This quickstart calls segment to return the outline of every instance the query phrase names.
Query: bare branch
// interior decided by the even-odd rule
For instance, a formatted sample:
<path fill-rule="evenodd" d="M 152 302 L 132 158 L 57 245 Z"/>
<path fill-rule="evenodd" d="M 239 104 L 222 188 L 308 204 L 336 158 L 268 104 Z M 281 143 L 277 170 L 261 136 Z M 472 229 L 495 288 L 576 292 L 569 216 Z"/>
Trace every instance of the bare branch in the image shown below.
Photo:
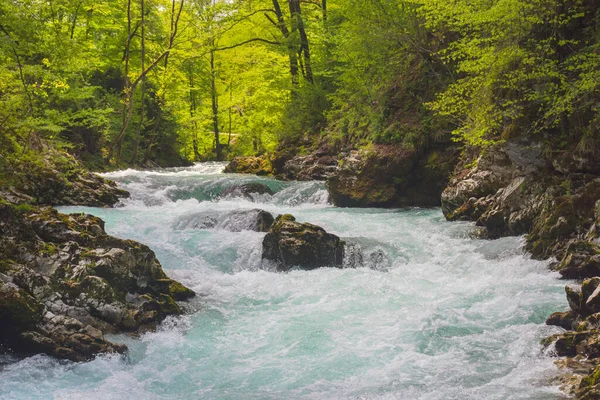
<path fill-rule="evenodd" d="M 279 45 L 282 43 L 260 38 L 253 38 L 230 46 L 220 47 L 214 48 L 213 51 L 221 51 L 236 48 L 252 42 L 260 42 L 269 44 L 274 45 Z"/>

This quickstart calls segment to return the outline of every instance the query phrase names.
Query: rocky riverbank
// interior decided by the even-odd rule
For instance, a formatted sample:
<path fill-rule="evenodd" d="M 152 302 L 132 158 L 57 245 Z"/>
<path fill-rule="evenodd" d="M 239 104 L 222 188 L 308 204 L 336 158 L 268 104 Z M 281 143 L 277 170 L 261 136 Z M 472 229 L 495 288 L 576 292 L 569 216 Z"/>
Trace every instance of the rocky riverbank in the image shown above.
<path fill-rule="evenodd" d="M 591 399 L 600 397 L 600 353 L 597 349 L 600 338 L 600 309 L 596 304 L 599 291 L 600 258 L 600 166 L 593 154 L 586 154 L 574 150 L 550 153 L 542 142 L 521 139 L 498 144 L 485 149 L 467 149 L 455 170 L 449 185 L 442 194 L 442 209 L 447 219 L 474 221 L 479 228 L 478 234 L 491 239 L 511 235 L 526 235 L 526 249 L 537 259 L 555 259 L 551 267 L 559 272 L 564 279 L 585 279 L 580 286 L 567 286 L 566 291 L 570 312 L 552 314 L 547 323 L 565 328 L 567 332 L 551 338 L 544 343 L 555 347 L 557 355 L 572 357 L 567 363 L 570 378 L 565 389 L 579 398 Z"/>
<path fill-rule="evenodd" d="M 113 183 L 86 171 L 74 160 L 65 155 L 52 154 L 45 165 L 24 163 L 19 171 L 2 182 L 0 189 L 0 344 L 4 351 L 24 355 L 42 353 L 75 361 L 89 360 L 99 353 L 126 352 L 126 346 L 105 340 L 104 333 L 139 332 L 153 328 L 167 316 L 183 313 L 181 307 L 177 302 L 194 296 L 194 292 L 166 276 L 154 254 L 147 246 L 133 241 L 117 239 L 106 234 L 103 220 L 88 214 L 65 215 L 46 205 L 112 206 L 128 194 Z"/>

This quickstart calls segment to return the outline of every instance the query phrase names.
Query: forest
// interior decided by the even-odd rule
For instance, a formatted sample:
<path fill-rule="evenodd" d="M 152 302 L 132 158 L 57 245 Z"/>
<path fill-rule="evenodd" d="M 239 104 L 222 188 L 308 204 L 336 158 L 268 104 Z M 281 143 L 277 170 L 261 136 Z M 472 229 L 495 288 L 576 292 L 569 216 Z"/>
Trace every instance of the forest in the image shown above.
<path fill-rule="evenodd" d="M 495 399 L 600 398 L 600 0 L 0 0 L 0 398 L 405 399 Z"/>
<path fill-rule="evenodd" d="M 324 140 L 359 147 L 377 143 L 401 144 L 416 149 L 436 142 L 452 140 L 480 147 L 518 135 L 542 135 L 559 147 L 574 144 L 582 152 L 595 152 L 599 146 L 600 104 L 600 7 L 595 0 L 238 0 L 113 0 L 7 0 L 0 3 L 0 124 L 3 174 L 21 160 L 35 161 L 44 145 L 71 153 L 91 169 L 101 170 L 127 166 L 177 166 L 196 161 L 229 159 L 234 156 L 269 154 L 285 146 L 301 153 Z"/>

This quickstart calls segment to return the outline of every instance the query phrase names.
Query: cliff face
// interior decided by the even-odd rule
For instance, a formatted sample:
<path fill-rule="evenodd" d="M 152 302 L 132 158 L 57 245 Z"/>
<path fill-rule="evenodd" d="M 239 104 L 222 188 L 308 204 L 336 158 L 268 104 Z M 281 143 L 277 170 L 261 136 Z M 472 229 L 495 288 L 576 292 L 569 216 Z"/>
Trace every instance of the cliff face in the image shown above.
<path fill-rule="evenodd" d="M 553 265 L 565 278 L 584 278 L 596 275 L 600 270 L 595 269 L 593 262 L 583 260 L 574 254 L 589 253 L 599 245 L 598 230 L 600 222 L 600 176 L 596 172 L 596 160 L 591 158 L 584 163 L 589 168 L 583 169 L 572 162 L 575 157 L 580 161 L 582 157 L 567 153 L 553 154 L 550 159 L 544 152 L 542 144 L 530 141 L 509 141 L 481 151 L 469 149 L 457 167 L 449 184 L 442 194 L 442 209 L 448 220 L 472 220 L 482 228 L 482 234 L 490 239 L 503 236 L 527 234 L 527 248 L 535 258 L 542 259 L 554 257 L 561 262 Z"/>
<path fill-rule="evenodd" d="M 498 144 L 485 150 L 467 149 L 455 170 L 449 185 L 442 194 L 442 208 L 447 219 L 476 221 L 481 235 L 490 238 L 526 234 L 526 247 L 533 257 L 540 259 L 555 258 L 551 266 L 565 278 L 584 279 L 582 286 L 566 288 L 570 312 L 554 313 L 546 323 L 560 326 L 570 331 L 552 338 L 546 342 L 555 346 L 558 355 L 590 359 L 582 368 L 591 373 L 570 389 L 580 398 L 598 398 L 600 391 L 600 380 L 596 383 L 600 374 L 600 353 L 597 349 L 600 338 L 600 309 L 596 304 L 600 271 L 600 161 L 592 154 L 582 154 L 575 151 L 549 152 L 541 142 L 521 139 Z"/>

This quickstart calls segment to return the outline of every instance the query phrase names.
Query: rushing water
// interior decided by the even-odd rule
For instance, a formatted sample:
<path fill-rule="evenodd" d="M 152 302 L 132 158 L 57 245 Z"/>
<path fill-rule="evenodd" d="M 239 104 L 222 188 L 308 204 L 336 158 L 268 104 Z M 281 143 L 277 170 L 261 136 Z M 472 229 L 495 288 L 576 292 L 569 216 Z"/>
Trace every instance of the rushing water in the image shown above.
<path fill-rule="evenodd" d="M 216 163 L 158 172 L 123 171 L 107 174 L 133 195 L 116 209 L 62 208 L 63 212 L 88 212 L 104 218 L 109 234 L 141 241 L 154 249 L 166 272 L 200 294 L 187 307 L 187 316 L 168 319 L 157 331 L 138 338 L 119 336 L 112 338 L 129 344 L 129 357 L 101 356 L 88 363 L 63 362 L 40 355 L 0 366 L 0 397 L 7 399 L 445 399 L 553 399 L 562 397 L 553 380 L 557 373 L 552 358 L 543 353 L 538 341 L 558 330 L 542 324 L 549 313 L 565 307 L 563 285 L 544 263 L 532 260 L 524 254 L 520 237 L 486 241 L 470 238 L 471 224 L 445 222 L 439 209 L 422 210 L 340 209 L 329 205 L 322 182 L 288 183 L 265 178 L 219 174 L 224 165 Z M 261 268 L 261 244 L 264 234 L 248 231 L 232 232 L 232 211 L 261 208 L 274 214 L 291 213 L 300 221 L 315 223 L 351 242 L 348 254 L 362 254 L 364 267 L 276 273 Z M 276 193 L 247 199 L 218 197 L 226 188 L 244 182 L 265 182 Z M 208 212 L 222 222 L 216 228 L 204 229 L 193 221 Z"/>

